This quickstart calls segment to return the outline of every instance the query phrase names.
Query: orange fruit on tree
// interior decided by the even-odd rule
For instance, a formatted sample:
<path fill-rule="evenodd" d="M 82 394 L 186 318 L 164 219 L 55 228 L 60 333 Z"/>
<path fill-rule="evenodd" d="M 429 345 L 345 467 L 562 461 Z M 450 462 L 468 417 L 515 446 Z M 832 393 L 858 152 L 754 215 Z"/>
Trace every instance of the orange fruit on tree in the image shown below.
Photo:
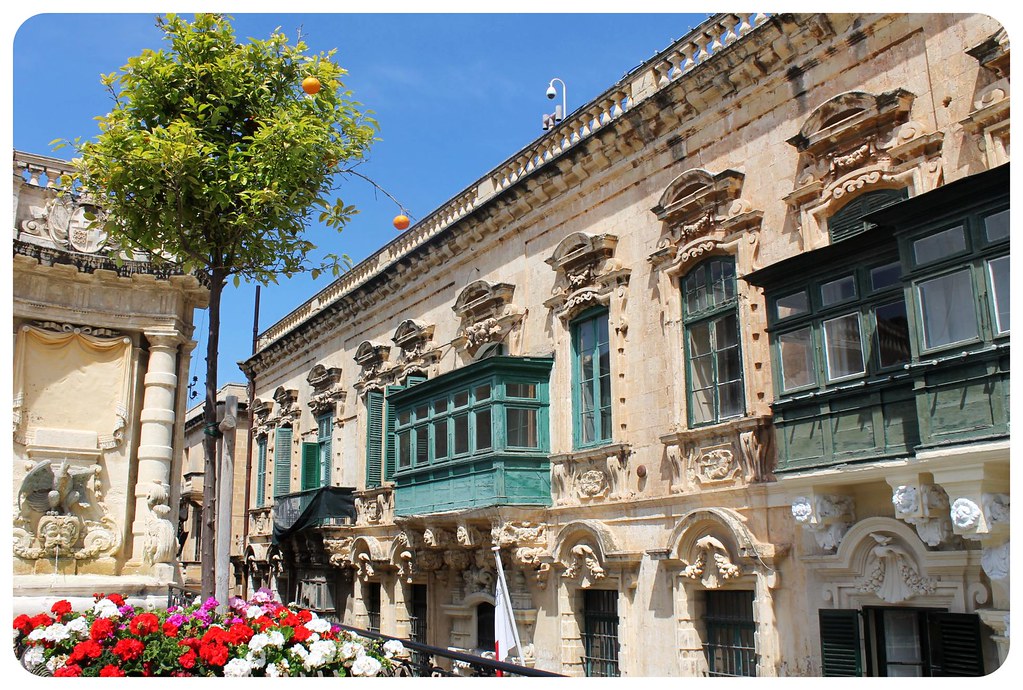
<path fill-rule="evenodd" d="M 302 80 L 302 88 L 304 92 L 310 95 L 314 95 L 321 90 L 321 83 L 315 76 L 309 76 Z"/>
<path fill-rule="evenodd" d="M 410 224 L 410 220 L 407 216 L 403 214 L 399 214 L 394 218 L 393 223 L 394 226 L 397 230 L 402 231 L 408 228 Z"/>

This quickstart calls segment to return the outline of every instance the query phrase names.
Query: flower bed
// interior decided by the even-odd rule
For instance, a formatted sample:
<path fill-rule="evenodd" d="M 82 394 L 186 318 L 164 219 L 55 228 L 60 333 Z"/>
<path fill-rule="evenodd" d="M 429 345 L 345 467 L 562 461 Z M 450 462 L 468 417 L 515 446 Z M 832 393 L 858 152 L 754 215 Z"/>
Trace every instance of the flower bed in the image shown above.
<path fill-rule="evenodd" d="M 76 613 L 67 601 L 57 601 L 49 612 L 32 616 L 20 615 L 14 619 L 14 647 L 24 666 L 37 674 L 60 676 L 309 676 L 313 675 L 354 676 L 388 675 L 397 665 L 391 660 L 406 653 L 400 642 L 392 640 L 382 644 L 343 630 L 307 610 L 293 609 L 273 600 L 268 591 L 260 589 L 249 602 L 234 597 L 225 613 L 217 613 L 218 602 L 211 598 L 187 607 L 138 612 L 118 594 L 97 594 L 92 609 Z"/>

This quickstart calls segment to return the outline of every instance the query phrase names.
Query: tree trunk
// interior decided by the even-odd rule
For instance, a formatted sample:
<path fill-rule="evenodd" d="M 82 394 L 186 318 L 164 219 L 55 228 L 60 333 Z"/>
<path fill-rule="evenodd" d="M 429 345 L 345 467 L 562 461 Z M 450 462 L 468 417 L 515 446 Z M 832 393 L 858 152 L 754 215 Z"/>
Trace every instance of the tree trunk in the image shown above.
<path fill-rule="evenodd" d="M 226 277 L 221 271 L 212 271 L 211 276 L 209 311 L 209 331 L 206 355 L 206 365 L 203 444 L 205 460 L 204 465 L 204 482 L 201 528 L 201 595 L 204 600 L 214 595 L 215 586 L 217 498 L 217 452 L 219 433 L 217 421 L 217 407 L 216 403 L 217 387 L 221 297 Z M 224 518 L 230 520 L 230 514 Z"/>

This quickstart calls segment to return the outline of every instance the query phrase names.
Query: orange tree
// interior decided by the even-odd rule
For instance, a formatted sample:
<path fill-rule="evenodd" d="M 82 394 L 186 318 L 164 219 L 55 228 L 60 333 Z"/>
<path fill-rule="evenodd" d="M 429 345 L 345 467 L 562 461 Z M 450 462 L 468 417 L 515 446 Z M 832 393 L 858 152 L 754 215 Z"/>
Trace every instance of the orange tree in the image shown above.
<path fill-rule="evenodd" d="M 72 189 L 87 191 L 105 211 L 102 222 L 111 239 L 123 252 L 146 252 L 153 261 L 167 261 L 208 278 L 210 296 L 204 415 L 205 480 L 202 525 L 202 593 L 211 597 L 214 587 L 216 469 L 216 394 L 221 300 L 226 281 L 246 279 L 264 285 L 301 271 L 338 273 L 349 263 L 347 257 L 329 254 L 315 260 L 309 255 L 316 247 L 302 235 L 313 215 L 339 231 L 357 210 L 337 199 L 335 182 L 366 154 L 377 126 L 340 82 L 345 72 L 333 59 L 334 52 L 311 54 L 302 39 L 293 44 L 278 29 L 267 39 L 239 43 L 229 21 L 219 14 L 199 14 L 192 21 L 170 14 L 155 20 L 167 43 L 165 50 L 146 50 L 117 71 L 101 78 L 115 100 L 112 111 L 98 118 L 100 133 L 91 140 L 72 142 L 78 153 Z"/>

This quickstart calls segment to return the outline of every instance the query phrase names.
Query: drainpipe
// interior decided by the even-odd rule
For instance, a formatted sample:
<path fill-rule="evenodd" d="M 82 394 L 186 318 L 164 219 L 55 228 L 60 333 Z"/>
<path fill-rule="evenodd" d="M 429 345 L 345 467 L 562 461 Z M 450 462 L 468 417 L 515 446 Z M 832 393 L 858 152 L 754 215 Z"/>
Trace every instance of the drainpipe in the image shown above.
<path fill-rule="evenodd" d="M 242 566 L 243 570 L 242 587 L 242 599 L 248 600 L 248 588 L 249 580 L 245 565 L 245 555 L 248 545 L 250 498 L 252 487 L 251 475 L 252 471 L 254 399 L 255 385 L 255 375 L 253 371 L 246 373 L 248 384 L 247 422 L 247 435 L 244 504 L 244 513 L 242 537 Z M 260 292 L 260 287 L 257 283 L 255 290 L 252 341 L 252 354 L 255 354 L 258 334 L 258 323 Z"/>

